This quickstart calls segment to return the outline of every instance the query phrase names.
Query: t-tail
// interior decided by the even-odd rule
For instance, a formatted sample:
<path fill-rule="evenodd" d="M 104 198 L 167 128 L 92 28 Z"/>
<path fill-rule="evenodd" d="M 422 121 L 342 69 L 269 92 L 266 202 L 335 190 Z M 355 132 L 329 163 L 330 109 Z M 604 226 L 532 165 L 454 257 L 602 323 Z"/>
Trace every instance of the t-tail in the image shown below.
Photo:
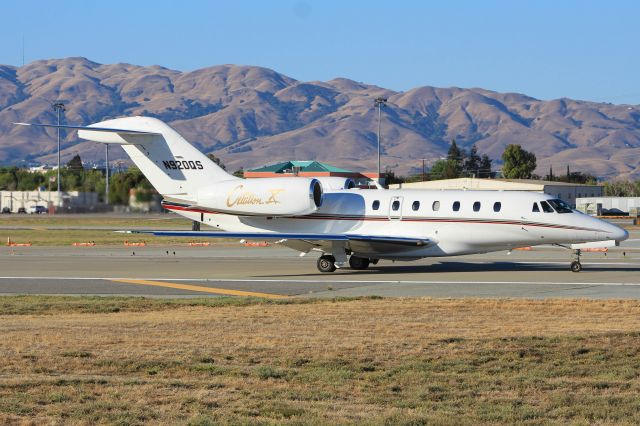
<path fill-rule="evenodd" d="M 226 172 L 214 162 L 188 142 L 170 126 L 160 120 L 149 117 L 125 117 L 100 122 L 87 126 L 50 125 L 19 123 L 15 124 L 49 127 L 57 127 L 77 129 L 79 138 L 102 143 L 121 145 L 131 159 L 160 194 L 167 198 L 173 198 L 188 201 L 196 201 L 200 189 L 222 182 L 240 180 Z"/>
<path fill-rule="evenodd" d="M 323 190 L 321 182 L 314 178 L 293 177 L 287 178 L 268 178 L 245 180 L 229 174 L 188 142 L 177 132 L 167 124 L 157 119 L 148 117 L 125 117 L 100 122 L 87 126 L 17 123 L 21 125 L 73 129 L 77 130 L 80 138 L 101 143 L 120 145 L 153 186 L 165 198 L 166 206 L 171 203 L 189 208 L 205 209 L 210 212 L 249 216 L 292 216 L 313 213 L 323 204 Z"/>

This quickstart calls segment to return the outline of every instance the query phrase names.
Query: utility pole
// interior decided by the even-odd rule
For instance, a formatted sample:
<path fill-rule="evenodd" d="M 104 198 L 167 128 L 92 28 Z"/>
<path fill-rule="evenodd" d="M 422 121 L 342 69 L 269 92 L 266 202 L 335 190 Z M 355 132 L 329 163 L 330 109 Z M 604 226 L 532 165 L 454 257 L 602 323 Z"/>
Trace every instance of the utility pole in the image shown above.
<path fill-rule="evenodd" d="M 58 206 L 62 205 L 61 204 L 61 182 L 60 178 L 61 174 L 61 152 L 60 154 L 61 147 L 60 128 L 59 126 L 57 129 L 57 167 L 58 165 L 57 174 L 57 186 Z M 58 127 L 61 123 L 61 112 L 64 112 L 66 110 L 64 104 L 61 102 L 55 102 L 52 106 L 57 113 L 57 121 Z"/>
<path fill-rule="evenodd" d="M 105 144 L 105 177 L 106 181 L 105 190 L 105 204 L 109 206 L 109 144 Z"/>
<path fill-rule="evenodd" d="M 425 160 L 427 160 L 423 158 L 422 161 L 422 181 L 424 182 L 426 180 L 425 165 Z"/>
<path fill-rule="evenodd" d="M 381 108 L 386 107 L 387 103 L 387 98 L 379 97 L 374 100 L 374 106 L 378 108 L 378 114 L 377 149 L 377 156 L 378 178 L 378 182 L 382 185 L 381 172 Z"/>

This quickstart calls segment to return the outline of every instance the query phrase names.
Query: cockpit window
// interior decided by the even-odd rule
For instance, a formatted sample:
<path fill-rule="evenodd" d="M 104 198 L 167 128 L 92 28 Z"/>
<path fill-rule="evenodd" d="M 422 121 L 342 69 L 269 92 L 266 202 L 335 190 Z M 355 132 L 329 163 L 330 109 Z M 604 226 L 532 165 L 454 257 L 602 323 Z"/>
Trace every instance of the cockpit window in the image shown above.
<path fill-rule="evenodd" d="M 548 200 L 548 203 L 559 213 L 572 213 L 573 211 L 569 205 L 565 202 L 559 199 L 554 199 L 552 200 Z"/>
<path fill-rule="evenodd" d="M 545 213 L 554 213 L 554 209 L 545 201 L 541 201 L 540 204 L 542 208 Z"/>
<path fill-rule="evenodd" d="M 540 210 L 537 203 L 535 202 L 533 203 L 532 212 L 540 212 Z"/>

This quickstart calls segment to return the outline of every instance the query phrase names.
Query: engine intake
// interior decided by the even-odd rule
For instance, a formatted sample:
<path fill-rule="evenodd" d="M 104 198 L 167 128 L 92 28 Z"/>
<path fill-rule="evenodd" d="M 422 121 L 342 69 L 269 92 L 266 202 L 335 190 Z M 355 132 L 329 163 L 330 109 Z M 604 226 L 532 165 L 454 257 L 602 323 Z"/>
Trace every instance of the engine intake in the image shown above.
<path fill-rule="evenodd" d="M 338 190 L 351 189 L 356 187 L 356 184 L 354 180 L 350 178 L 340 177 L 320 177 L 316 178 L 321 182 L 322 186 L 325 190 Z"/>

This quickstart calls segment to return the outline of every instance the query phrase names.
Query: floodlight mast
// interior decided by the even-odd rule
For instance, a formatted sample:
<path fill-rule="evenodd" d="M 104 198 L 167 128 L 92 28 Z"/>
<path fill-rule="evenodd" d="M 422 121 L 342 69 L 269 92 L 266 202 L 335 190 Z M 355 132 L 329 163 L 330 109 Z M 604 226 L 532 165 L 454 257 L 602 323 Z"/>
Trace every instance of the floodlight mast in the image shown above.
<path fill-rule="evenodd" d="M 109 206 L 109 151 L 109 144 L 105 144 L 105 204 Z"/>
<path fill-rule="evenodd" d="M 378 179 L 378 183 L 382 185 L 381 170 L 381 108 L 386 107 L 387 103 L 387 98 L 381 97 L 377 97 L 374 102 L 374 106 L 378 108 L 378 114 L 377 149 L 377 157 Z"/>
<path fill-rule="evenodd" d="M 60 128 L 59 126 L 57 129 L 57 188 L 58 206 L 62 205 L 61 204 L 61 182 L 60 178 L 61 174 L 60 170 L 61 166 L 61 152 L 60 154 L 61 147 Z M 64 103 L 60 101 L 53 103 L 52 107 L 57 113 L 57 123 L 60 127 L 61 122 L 61 112 L 64 112 L 66 109 Z"/>

